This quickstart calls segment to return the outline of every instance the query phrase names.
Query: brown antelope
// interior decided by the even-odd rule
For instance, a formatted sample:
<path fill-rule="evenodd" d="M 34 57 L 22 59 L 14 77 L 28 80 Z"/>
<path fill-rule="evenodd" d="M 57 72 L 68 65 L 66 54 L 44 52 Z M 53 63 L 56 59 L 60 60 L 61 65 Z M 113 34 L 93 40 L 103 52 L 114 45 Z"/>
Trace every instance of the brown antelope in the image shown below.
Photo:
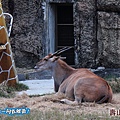
<path fill-rule="evenodd" d="M 35 69 L 38 71 L 42 71 L 48 69 L 49 69 L 53 72 L 52 73 L 54 80 L 54 89 L 57 95 L 64 94 L 64 95 L 66 99 L 62 99 L 61 102 L 63 102 L 67 104 L 78 104 L 82 102 L 93 102 L 100 103 L 111 102 L 112 98 L 112 90 L 108 83 L 102 78 L 96 75 L 88 69 L 84 68 L 77 69 L 73 68 L 60 59 L 62 57 L 58 56 L 58 55 L 64 51 L 70 49 L 68 48 L 64 48 L 61 50 L 59 50 L 53 54 L 50 54 L 46 56 L 36 64 Z"/>

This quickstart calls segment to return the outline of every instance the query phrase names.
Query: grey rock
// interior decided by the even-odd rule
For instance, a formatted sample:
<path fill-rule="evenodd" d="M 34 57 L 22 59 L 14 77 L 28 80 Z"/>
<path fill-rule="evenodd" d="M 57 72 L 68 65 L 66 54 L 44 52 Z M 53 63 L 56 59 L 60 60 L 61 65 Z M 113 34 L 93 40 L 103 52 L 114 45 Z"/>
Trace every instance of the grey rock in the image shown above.
<path fill-rule="evenodd" d="M 42 41 L 43 23 L 43 12 L 41 6 L 41 0 L 33 0 L 27 1 L 29 0 L 5 0 L 7 1 L 3 1 L 3 8 L 4 12 L 8 12 L 12 14 L 14 18 L 14 19 L 11 36 L 10 38 L 11 40 L 11 44 L 14 57 L 15 61 L 17 67 L 33 67 L 38 60 L 42 54 L 42 46 L 41 39 Z"/>
<path fill-rule="evenodd" d="M 120 62 L 120 40 L 119 42 L 120 38 L 120 15 L 118 13 L 98 12 L 98 30 L 97 34 L 98 46 L 98 63 L 102 66 L 114 68 L 115 67 L 120 67 L 119 60 Z"/>
<path fill-rule="evenodd" d="M 73 13 L 74 28 L 75 50 L 75 66 L 78 67 L 96 68 L 100 66 L 105 66 L 105 68 L 120 68 L 120 62 L 119 64 L 120 58 L 120 14 L 119 16 L 120 8 L 120 0 L 21 0 L 5 0 L 1 3 L 3 3 L 3 8 L 4 12 L 8 12 L 12 14 L 14 18 L 14 22 L 10 39 L 11 39 L 11 43 L 13 54 L 15 61 L 17 67 L 33 68 L 38 60 L 47 54 L 50 49 L 48 46 L 50 44 L 49 40 L 48 31 L 45 19 L 49 19 L 49 9 L 46 7 L 50 7 L 49 2 L 58 4 L 61 3 L 73 3 L 73 9 L 74 15 Z"/>
<path fill-rule="evenodd" d="M 97 4 L 98 10 L 106 11 L 110 11 L 109 12 L 111 11 L 112 12 L 120 12 L 120 1 L 118 0 L 97 0 Z"/>

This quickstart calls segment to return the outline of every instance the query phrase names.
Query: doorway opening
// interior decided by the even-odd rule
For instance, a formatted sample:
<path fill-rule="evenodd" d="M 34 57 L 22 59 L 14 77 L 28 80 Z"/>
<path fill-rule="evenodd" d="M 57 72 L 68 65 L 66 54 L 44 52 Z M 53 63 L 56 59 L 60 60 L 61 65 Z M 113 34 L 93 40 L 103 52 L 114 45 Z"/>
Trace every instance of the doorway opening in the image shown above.
<path fill-rule="evenodd" d="M 65 61 L 70 65 L 75 65 L 75 64 L 74 60 L 75 62 L 74 47 L 74 32 L 73 17 L 73 4 L 51 4 L 50 6 L 49 21 L 49 25 L 50 25 L 49 29 L 50 33 L 49 32 L 50 36 L 50 43 L 51 43 L 50 47 L 51 51 L 55 51 L 63 48 L 64 47 L 68 46 L 69 47 L 73 47 L 73 48 L 69 49 L 70 50 L 64 52 L 61 56 L 66 57 L 66 60 Z"/>
<path fill-rule="evenodd" d="M 57 11 L 56 16 L 56 50 L 60 49 L 66 46 L 73 47 L 74 45 L 74 33 L 73 18 L 73 5 L 71 4 L 65 5 L 67 4 L 58 4 L 57 6 L 56 13 Z M 71 49 L 67 51 L 62 54 L 62 55 L 66 57 L 66 60 L 65 60 L 69 65 L 73 65 L 75 64 L 74 61 L 74 49 Z"/>

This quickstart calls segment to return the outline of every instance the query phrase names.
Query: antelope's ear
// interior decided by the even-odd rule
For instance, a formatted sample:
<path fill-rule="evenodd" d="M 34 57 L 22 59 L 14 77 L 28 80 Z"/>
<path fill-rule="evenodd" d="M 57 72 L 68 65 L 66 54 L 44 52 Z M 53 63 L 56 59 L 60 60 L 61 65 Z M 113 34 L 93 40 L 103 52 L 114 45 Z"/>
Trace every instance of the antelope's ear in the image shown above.
<path fill-rule="evenodd" d="M 55 56 L 49 59 L 53 62 L 59 59 L 61 57 L 57 56 Z"/>
<path fill-rule="evenodd" d="M 61 61 L 62 60 L 66 59 L 66 57 L 60 57 Z"/>

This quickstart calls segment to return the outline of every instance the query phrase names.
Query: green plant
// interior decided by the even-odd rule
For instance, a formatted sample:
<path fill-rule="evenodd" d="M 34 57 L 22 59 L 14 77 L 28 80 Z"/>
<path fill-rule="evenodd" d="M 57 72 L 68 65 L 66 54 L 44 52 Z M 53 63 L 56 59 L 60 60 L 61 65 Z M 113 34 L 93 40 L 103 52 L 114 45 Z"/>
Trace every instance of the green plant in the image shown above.
<path fill-rule="evenodd" d="M 107 80 L 107 81 L 111 87 L 114 94 L 115 93 L 119 93 L 120 91 L 120 78 L 118 78 L 114 75 L 110 75 L 112 74 L 105 76 L 104 79 Z"/>
<path fill-rule="evenodd" d="M 118 78 L 114 78 L 116 79 L 113 79 L 109 81 L 108 82 L 111 87 L 113 91 L 113 93 L 119 93 L 120 91 L 120 79 Z"/>
<path fill-rule="evenodd" d="M 16 92 L 17 91 L 28 90 L 30 88 L 26 85 L 21 83 L 17 83 L 14 88 Z"/>
<path fill-rule="evenodd" d="M 0 85 L 0 97 L 6 97 L 7 98 L 14 97 L 16 91 L 20 91 L 29 89 L 29 87 L 21 83 L 17 83 L 14 87 L 1 84 Z"/>
<path fill-rule="evenodd" d="M 27 73 L 25 76 L 25 79 L 29 79 L 29 75 Z"/>
<path fill-rule="evenodd" d="M 110 74 L 108 75 L 107 75 L 103 78 L 108 81 L 115 80 L 117 77 L 115 75 Z"/>

